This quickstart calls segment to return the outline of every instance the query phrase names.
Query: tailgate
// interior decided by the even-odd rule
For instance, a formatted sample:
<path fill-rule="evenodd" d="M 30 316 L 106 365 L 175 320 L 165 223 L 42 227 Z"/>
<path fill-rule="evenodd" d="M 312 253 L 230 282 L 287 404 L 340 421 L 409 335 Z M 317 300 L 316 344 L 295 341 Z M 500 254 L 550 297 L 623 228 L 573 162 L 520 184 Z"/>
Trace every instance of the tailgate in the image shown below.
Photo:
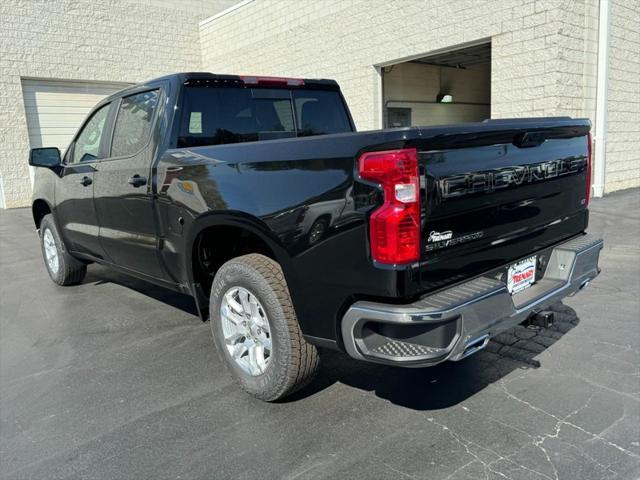
<path fill-rule="evenodd" d="M 421 282 L 423 288 L 432 289 L 456 282 L 519 259 L 584 231 L 587 224 L 587 184 L 590 173 L 588 140 L 589 120 L 561 119 L 494 120 L 460 127 L 457 131 L 428 128 L 421 129 L 418 153 L 423 184 L 426 188 L 426 197 L 423 201 Z"/>

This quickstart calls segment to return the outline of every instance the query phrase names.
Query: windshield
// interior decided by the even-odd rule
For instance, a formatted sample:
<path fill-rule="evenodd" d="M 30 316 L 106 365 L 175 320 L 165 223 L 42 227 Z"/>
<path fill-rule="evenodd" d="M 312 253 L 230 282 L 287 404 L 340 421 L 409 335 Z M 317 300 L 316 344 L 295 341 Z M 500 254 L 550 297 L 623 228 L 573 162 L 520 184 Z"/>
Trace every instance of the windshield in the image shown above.
<path fill-rule="evenodd" d="M 323 90 L 309 90 L 192 86 L 185 86 L 184 90 L 183 111 L 177 147 L 186 147 L 224 144 L 262 140 L 351 132 L 352 128 L 343 101 L 337 91 Z"/>

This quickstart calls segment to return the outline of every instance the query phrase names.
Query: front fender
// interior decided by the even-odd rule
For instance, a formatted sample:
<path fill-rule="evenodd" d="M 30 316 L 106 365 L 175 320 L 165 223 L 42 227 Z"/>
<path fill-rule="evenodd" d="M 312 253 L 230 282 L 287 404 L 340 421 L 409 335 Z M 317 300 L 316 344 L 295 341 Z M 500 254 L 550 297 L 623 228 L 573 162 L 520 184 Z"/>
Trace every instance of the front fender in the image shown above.
<path fill-rule="evenodd" d="M 36 167 L 35 171 L 32 198 L 31 203 L 32 213 L 35 226 L 37 229 L 42 212 L 38 209 L 46 205 L 46 209 L 50 212 L 55 212 L 55 186 L 56 174 L 52 169 L 40 167 Z M 57 221 L 54 214 L 54 220 L 58 226 Z"/>

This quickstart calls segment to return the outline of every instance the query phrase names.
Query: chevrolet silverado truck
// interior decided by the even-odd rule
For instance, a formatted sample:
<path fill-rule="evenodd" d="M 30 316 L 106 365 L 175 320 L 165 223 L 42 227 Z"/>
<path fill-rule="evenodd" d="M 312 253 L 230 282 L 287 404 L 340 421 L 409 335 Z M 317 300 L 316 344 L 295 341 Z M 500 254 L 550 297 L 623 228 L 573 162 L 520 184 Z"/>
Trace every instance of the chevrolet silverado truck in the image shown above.
<path fill-rule="evenodd" d="M 217 351 L 239 385 L 250 394 L 267 401 L 278 400 L 308 384 L 319 366 L 318 347 L 342 350 L 355 359 L 405 367 L 424 367 L 463 359 L 485 347 L 490 338 L 510 327 L 543 316 L 551 304 L 580 290 L 599 274 L 598 261 L 603 240 L 586 233 L 591 184 L 590 121 L 565 117 L 484 121 L 477 123 L 357 132 L 337 82 L 325 80 L 181 73 L 134 85 L 104 99 L 92 110 L 62 157 L 58 148 L 33 148 L 28 163 L 36 168 L 32 212 L 49 276 L 58 286 L 80 283 L 92 261 L 193 297 L 202 320 L 209 319 Z"/>

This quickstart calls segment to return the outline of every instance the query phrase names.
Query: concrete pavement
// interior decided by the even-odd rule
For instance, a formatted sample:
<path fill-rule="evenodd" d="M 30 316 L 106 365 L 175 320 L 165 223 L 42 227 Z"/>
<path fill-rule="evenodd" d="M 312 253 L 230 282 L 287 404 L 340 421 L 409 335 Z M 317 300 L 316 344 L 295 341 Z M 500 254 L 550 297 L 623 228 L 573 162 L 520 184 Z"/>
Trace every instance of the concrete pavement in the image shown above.
<path fill-rule="evenodd" d="M 284 403 L 266 405 L 247 396 L 235 386 L 213 350 L 209 327 L 198 319 L 191 299 L 93 265 L 81 286 L 59 288 L 48 279 L 28 209 L 0 211 L 0 477 L 8 479 L 282 478 L 441 479 L 638 479 L 640 470 L 640 191 L 632 190 L 592 201 L 590 232 L 603 235 L 606 243 L 601 258 L 602 274 L 585 291 L 557 306 L 558 321 L 552 329 L 536 332 L 519 327 L 494 340 L 486 350 L 463 361 L 420 370 L 408 370 L 358 363 L 336 352 L 322 352 L 322 369 L 316 382 Z"/>

